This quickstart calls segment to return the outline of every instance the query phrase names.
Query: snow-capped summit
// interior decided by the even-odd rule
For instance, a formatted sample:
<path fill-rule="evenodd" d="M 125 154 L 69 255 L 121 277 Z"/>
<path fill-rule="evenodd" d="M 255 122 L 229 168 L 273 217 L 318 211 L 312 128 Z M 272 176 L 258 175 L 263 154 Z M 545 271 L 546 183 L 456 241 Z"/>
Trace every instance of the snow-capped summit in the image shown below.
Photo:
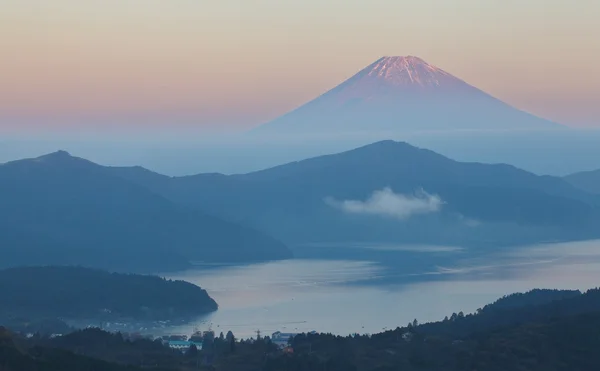
<path fill-rule="evenodd" d="M 383 57 L 366 67 L 322 97 L 336 95 L 334 101 L 343 102 L 350 99 L 385 100 L 392 96 L 397 99 L 399 95 L 403 95 L 405 100 L 418 92 L 424 92 L 436 90 L 450 90 L 465 92 L 473 89 L 469 85 L 445 71 L 417 57 L 411 56 L 390 56 Z"/>
<path fill-rule="evenodd" d="M 417 57 L 411 56 L 387 56 L 378 60 L 363 70 L 367 74 L 362 74 L 362 77 L 380 79 L 390 84 L 414 84 L 424 86 L 432 85 L 437 86 L 441 84 L 445 79 L 455 79 L 448 73 L 439 68 L 432 65 Z"/>
<path fill-rule="evenodd" d="M 274 134 L 279 136 L 304 134 L 314 136 L 322 133 L 336 136 L 350 133 L 365 132 L 372 134 L 376 132 L 395 133 L 422 131 L 453 131 L 458 130 L 481 131 L 532 130 L 557 129 L 561 126 L 514 108 L 416 56 L 387 56 L 379 59 L 339 85 L 313 100 L 294 110 L 254 130 L 253 135 Z"/>

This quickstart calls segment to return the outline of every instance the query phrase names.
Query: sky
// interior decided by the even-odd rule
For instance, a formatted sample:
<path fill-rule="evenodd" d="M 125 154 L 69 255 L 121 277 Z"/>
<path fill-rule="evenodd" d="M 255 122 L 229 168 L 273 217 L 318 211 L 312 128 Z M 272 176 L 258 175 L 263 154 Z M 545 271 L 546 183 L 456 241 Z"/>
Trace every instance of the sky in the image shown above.
<path fill-rule="evenodd" d="M 416 55 L 518 108 L 564 124 L 581 127 L 600 127 L 600 21 L 600 0 L 452 0 L 152 0 L 0 0 L 0 132 L 69 130 L 124 127 L 145 128 L 194 127 L 221 130 L 241 130 L 266 122 L 323 93 L 383 55 Z"/>

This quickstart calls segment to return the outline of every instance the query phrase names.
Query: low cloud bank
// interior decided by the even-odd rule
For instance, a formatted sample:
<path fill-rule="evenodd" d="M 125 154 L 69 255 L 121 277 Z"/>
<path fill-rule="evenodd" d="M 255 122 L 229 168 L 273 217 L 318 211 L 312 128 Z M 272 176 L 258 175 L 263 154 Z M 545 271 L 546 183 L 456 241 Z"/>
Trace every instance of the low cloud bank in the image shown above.
<path fill-rule="evenodd" d="M 416 215 L 421 215 L 439 212 L 444 203 L 438 195 L 432 195 L 422 190 L 411 195 L 407 195 L 394 193 L 391 188 L 387 187 L 383 189 L 373 192 L 371 196 L 364 201 L 356 200 L 345 200 L 341 201 L 326 197 L 325 202 L 329 205 L 347 213 L 358 214 L 374 215 L 395 218 L 401 220 L 406 220 Z"/>

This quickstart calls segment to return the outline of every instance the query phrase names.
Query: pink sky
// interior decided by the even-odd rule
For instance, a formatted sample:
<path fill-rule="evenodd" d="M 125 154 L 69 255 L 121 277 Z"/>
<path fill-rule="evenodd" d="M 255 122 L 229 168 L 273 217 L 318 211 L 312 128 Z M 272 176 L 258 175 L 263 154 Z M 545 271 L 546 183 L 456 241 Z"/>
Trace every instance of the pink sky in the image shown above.
<path fill-rule="evenodd" d="M 262 123 L 302 104 L 334 86 L 383 55 L 417 55 L 510 104 L 540 116 L 573 126 L 600 126 L 600 74 L 595 71 L 600 63 L 599 25 L 594 18 L 600 11 L 600 1 L 581 0 L 576 8 L 560 0 L 543 0 L 490 2 L 477 0 L 426 0 L 407 4 L 401 1 L 375 0 L 350 2 L 338 0 L 308 0 L 301 2 L 222 0 L 218 1 L 100 0 L 9 0 L 0 5 L 0 128 L 14 130 L 25 128 L 42 129 L 128 125 L 242 128 Z"/>

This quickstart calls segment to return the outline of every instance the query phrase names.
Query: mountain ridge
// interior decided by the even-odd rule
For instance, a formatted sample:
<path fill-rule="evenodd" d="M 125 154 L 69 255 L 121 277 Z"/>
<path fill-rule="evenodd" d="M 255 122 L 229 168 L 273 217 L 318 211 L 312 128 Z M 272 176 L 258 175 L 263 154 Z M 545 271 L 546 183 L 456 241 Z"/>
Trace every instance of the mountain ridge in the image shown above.
<path fill-rule="evenodd" d="M 600 194 L 600 169 L 595 170 L 580 172 L 568 175 L 563 178 L 568 182 L 574 186 L 584 191 L 595 194 Z"/>
<path fill-rule="evenodd" d="M 81 265 L 119 271 L 137 270 L 154 272 L 189 268 L 190 261 L 224 262 L 273 260 L 291 257 L 291 252 L 280 242 L 254 229 L 215 217 L 200 210 L 179 205 L 135 182 L 127 180 L 102 166 L 81 158 L 71 156 L 63 151 L 35 158 L 10 162 L 0 166 L 0 244 L 0 266 L 7 267 L 18 265 Z"/>
<path fill-rule="evenodd" d="M 462 163 L 428 150 L 392 141 L 383 141 L 348 151 L 299 161 L 251 173 L 232 175 L 207 174 L 165 179 L 144 185 L 174 202 L 191 207 L 201 208 L 227 219 L 247 223 L 276 237 L 291 245 L 316 242 L 365 241 L 380 239 L 387 242 L 462 244 L 481 244 L 480 238 L 489 238 L 488 244 L 519 244 L 551 239 L 574 239 L 591 236 L 598 218 L 598 197 L 579 190 L 559 178 L 536 175 L 505 164 Z M 367 205 L 375 195 L 391 198 L 384 204 L 374 205 L 380 208 L 398 202 L 402 205 L 427 202 L 427 197 L 440 197 L 439 207 L 432 204 L 426 206 L 427 214 L 402 221 L 344 211 L 345 205 Z"/>

